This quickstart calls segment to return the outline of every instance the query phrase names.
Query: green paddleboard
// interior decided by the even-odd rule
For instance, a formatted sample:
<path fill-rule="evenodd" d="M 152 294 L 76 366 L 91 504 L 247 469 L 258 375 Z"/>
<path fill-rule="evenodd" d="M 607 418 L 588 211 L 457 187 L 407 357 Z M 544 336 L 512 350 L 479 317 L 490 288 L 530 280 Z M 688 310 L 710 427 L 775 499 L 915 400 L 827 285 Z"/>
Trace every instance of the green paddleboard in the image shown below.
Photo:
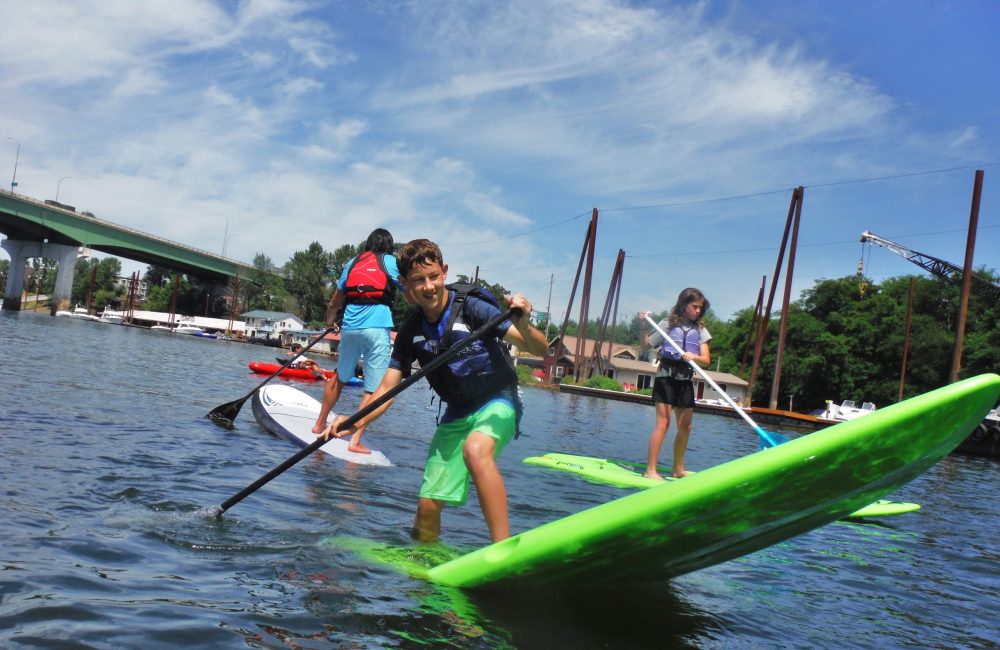
<path fill-rule="evenodd" d="M 867 415 L 706 470 L 680 480 L 638 492 L 555 521 L 427 569 L 426 579 L 457 587 L 583 585 L 605 582 L 642 582 L 661 581 L 754 552 L 845 517 L 916 478 L 960 444 L 995 404 L 1000 394 L 1000 375 L 986 374 L 958 382 Z"/>
<path fill-rule="evenodd" d="M 525 458 L 523 463 L 563 471 L 577 475 L 596 483 L 611 485 L 616 487 L 644 489 L 663 486 L 664 482 L 646 478 L 641 472 L 645 470 L 645 465 L 630 461 L 614 459 L 606 459 L 558 453 L 549 453 L 542 456 Z M 914 503 L 879 500 L 848 515 L 849 518 L 883 517 L 908 513 L 919 509 L 921 505 Z M 676 481 L 669 474 L 669 468 L 658 468 L 668 481 Z"/>

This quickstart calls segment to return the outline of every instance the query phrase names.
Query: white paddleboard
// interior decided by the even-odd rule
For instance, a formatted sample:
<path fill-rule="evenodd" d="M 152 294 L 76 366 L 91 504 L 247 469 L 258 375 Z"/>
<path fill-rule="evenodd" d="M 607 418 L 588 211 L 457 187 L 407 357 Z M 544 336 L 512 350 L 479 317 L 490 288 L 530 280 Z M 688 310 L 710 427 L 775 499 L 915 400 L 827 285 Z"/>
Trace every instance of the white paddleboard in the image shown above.
<path fill-rule="evenodd" d="M 312 397 L 293 387 L 281 384 L 264 385 L 255 393 L 252 400 L 252 409 L 255 417 L 262 428 L 303 448 L 315 442 L 316 436 L 311 430 L 321 409 L 321 403 Z M 389 459 L 381 452 L 374 450 L 369 454 L 348 451 L 349 440 L 333 438 L 318 449 L 334 457 L 358 464 L 382 466 L 391 466 Z"/>

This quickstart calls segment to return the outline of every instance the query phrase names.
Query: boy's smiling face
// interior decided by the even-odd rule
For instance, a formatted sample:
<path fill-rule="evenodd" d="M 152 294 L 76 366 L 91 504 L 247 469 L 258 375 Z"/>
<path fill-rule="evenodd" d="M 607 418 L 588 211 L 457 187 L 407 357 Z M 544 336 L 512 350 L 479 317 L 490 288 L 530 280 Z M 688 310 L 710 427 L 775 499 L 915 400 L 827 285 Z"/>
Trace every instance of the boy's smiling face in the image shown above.
<path fill-rule="evenodd" d="M 417 304 L 430 320 L 436 320 L 444 310 L 447 305 L 447 291 L 444 286 L 446 281 L 448 267 L 436 261 L 424 264 L 417 264 L 412 267 L 405 278 L 405 285 L 415 299 Z"/>

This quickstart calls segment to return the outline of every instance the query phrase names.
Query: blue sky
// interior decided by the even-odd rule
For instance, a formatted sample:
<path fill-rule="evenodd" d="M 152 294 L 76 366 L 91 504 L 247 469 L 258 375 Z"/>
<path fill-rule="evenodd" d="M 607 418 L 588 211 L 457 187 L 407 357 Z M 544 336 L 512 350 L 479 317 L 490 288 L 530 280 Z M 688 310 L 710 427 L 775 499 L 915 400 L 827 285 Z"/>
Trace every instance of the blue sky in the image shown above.
<path fill-rule="evenodd" d="M 620 310 L 666 309 L 686 285 L 702 288 L 723 320 L 755 301 L 763 275 L 771 276 L 793 187 L 806 186 L 793 295 L 821 279 L 852 275 L 863 251 L 858 237 L 864 229 L 956 264 L 962 264 L 975 168 L 986 170 L 975 265 L 1000 268 L 1000 38 L 1000 3 L 923 1 L 615 2 L 601 0 L 482 2 L 322 2 L 271 0 L 245 2 L 0 0 L 5 36 L 0 41 L 0 181 L 8 188 L 18 142 L 17 190 L 34 197 L 58 199 L 127 226 L 246 261 L 263 251 L 278 265 L 316 240 L 329 250 L 362 240 L 374 226 L 388 227 L 398 241 L 424 236 L 439 241 L 452 273 L 474 273 L 524 293 L 542 310 L 550 299 L 556 321 L 565 311 L 591 207 L 600 211 L 591 317 L 601 313 L 618 249 L 626 251 Z M 923 271 L 886 250 L 865 253 L 867 274 L 876 280 Z M 145 267 L 124 261 L 126 272 Z"/>

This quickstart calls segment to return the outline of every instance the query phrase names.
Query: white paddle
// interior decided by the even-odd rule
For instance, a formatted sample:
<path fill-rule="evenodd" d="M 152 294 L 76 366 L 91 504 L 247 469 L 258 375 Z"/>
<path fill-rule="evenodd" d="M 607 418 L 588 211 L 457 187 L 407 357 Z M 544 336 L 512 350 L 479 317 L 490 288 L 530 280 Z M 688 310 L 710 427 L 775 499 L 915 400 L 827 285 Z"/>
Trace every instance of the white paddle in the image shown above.
<path fill-rule="evenodd" d="M 697 363 L 692 360 L 687 360 L 689 364 L 724 401 L 755 430 L 760 440 L 760 448 L 773 447 L 788 441 L 785 437 L 773 432 L 768 432 L 754 422 L 744 410 L 738 406 L 726 392 L 717 385 Z M 672 338 L 668 336 L 650 316 L 646 313 L 645 318 L 660 335 L 673 346 L 678 353 L 683 355 L 684 351 Z"/>

